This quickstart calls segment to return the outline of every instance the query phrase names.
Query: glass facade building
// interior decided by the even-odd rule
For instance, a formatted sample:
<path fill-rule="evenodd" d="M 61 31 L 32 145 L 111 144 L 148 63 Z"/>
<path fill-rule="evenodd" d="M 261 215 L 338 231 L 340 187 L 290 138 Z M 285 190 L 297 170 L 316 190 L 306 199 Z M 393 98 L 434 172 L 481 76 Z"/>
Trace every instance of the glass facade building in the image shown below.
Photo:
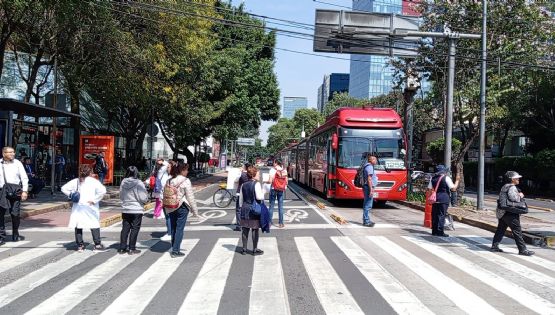
<path fill-rule="evenodd" d="M 323 112 L 326 104 L 333 98 L 334 93 L 340 93 L 349 91 L 349 81 L 350 75 L 347 73 L 332 73 L 332 74 L 324 76 L 323 83 L 318 89 L 318 96 L 317 107 L 320 112 Z"/>
<path fill-rule="evenodd" d="M 350 71 L 349 94 L 354 97 L 361 99 L 369 99 L 376 96 L 389 93 L 392 89 L 393 83 L 392 84 L 393 68 L 387 64 L 390 57 L 373 55 L 365 55 L 351 54 Z M 353 0 L 353 10 L 371 12 L 403 14 L 403 4 L 402 0 Z"/>
<path fill-rule="evenodd" d="M 308 108 L 308 102 L 306 97 L 284 97 L 283 108 L 282 113 L 282 117 L 291 119 L 293 118 L 296 111 L 296 110 L 304 108 Z"/>

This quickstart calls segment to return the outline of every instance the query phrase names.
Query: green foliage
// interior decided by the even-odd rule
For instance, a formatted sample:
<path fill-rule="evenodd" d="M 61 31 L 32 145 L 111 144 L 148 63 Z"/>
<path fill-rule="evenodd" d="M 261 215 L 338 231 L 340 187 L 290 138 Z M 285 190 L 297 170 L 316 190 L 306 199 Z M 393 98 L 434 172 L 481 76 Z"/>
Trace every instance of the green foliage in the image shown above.
<path fill-rule="evenodd" d="M 408 192 L 407 195 L 407 201 L 422 203 L 426 202 L 425 201 L 425 193 L 420 191 L 421 192 Z"/>
<path fill-rule="evenodd" d="M 355 98 L 351 96 L 347 92 L 343 93 L 334 93 L 332 100 L 327 103 L 324 109 L 323 113 L 324 117 L 328 116 L 336 110 L 341 107 L 361 107 L 368 103 L 368 100 L 363 100 Z"/>
<path fill-rule="evenodd" d="M 284 148 L 292 142 L 301 140 L 300 136 L 303 128 L 307 137 L 320 125 L 324 122 L 324 116 L 315 109 L 311 108 L 309 109 L 300 109 L 296 111 L 293 119 L 280 118 L 277 123 L 269 128 L 269 134 L 267 146 L 270 153 L 274 153 Z"/>
<path fill-rule="evenodd" d="M 427 144 L 426 149 L 427 154 L 430 156 L 435 163 L 443 163 L 444 155 L 445 140 L 442 138 L 431 142 Z M 460 140 L 453 138 L 452 141 L 452 152 L 459 152 L 462 144 Z"/>

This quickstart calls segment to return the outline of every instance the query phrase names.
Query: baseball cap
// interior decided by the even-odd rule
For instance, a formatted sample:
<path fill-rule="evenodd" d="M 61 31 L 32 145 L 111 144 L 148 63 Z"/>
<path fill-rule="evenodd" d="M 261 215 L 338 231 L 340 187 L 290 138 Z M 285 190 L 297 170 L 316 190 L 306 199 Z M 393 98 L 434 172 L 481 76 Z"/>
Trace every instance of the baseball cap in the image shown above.
<path fill-rule="evenodd" d="M 522 176 L 518 173 L 514 171 L 507 171 L 505 175 L 506 177 L 511 179 L 522 178 Z"/>
<path fill-rule="evenodd" d="M 447 171 L 447 168 L 444 166 L 446 165 L 440 164 L 436 166 L 436 173 L 443 173 Z"/>

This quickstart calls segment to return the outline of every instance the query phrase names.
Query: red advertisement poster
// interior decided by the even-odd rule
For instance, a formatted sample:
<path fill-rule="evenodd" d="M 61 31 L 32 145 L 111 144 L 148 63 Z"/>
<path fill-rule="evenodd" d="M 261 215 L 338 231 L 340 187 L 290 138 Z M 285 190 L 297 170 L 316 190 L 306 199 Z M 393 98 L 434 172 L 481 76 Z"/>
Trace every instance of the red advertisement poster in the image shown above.
<path fill-rule="evenodd" d="M 89 164 L 94 169 L 95 162 L 97 157 L 101 152 L 104 156 L 104 159 L 107 164 L 108 171 L 104 181 L 104 183 L 112 183 L 113 179 L 115 146 L 115 141 L 114 136 L 99 136 L 81 135 L 80 138 L 79 164 Z"/>

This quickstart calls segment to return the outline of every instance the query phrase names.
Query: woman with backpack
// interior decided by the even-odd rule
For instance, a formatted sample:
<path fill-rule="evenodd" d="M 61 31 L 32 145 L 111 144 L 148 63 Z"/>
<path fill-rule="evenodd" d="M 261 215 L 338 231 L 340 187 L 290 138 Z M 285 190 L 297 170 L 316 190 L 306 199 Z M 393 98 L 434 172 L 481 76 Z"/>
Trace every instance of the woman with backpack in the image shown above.
<path fill-rule="evenodd" d="M 170 176 L 163 190 L 163 204 L 166 211 L 170 218 L 171 234 L 171 242 L 172 246 L 171 253 L 171 258 L 181 257 L 185 255 L 180 249 L 181 241 L 182 243 L 184 229 L 189 211 L 192 211 L 194 217 L 198 216 L 198 212 L 191 182 L 187 177 L 189 167 L 187 163 L 179 163 L 171 169 Z"/>
<path fill-rule="evenodd" d="M 436 199 L 432 206 L 432 235 L 442 237 L 449 237 L 449 235 L 444 233 L 445 219 L 450 201 L 450 191 L 455 191 L 458 187 L 460 180 L 459 173 L 454 184 L 448 173 L 448 169 L 443 165 L 436 165 L 436 172 L 432 178 L 428 186 L 429 191 L 435 190 L 436 194 Z"/>
<path fill-rule="evenodd" d="M 258 249 L 258 245 L 260 225 L 260 216 L 252 212 L 253 204 L 262 202 L 264 199 L 264 194 L 261 185 L 258 181 L 259 177 L 257 168 L 251 165 L 247 170 L 248 181 L 242 184 L 239 200 L 241 205 L 241 211 L 240 215 L 242 231 L 242 248 L 240 252 L 244 256 L 247 251 L 247 247 L 249 231 L 252 231 L 253 248 L 252 255 L 259 255 L 264 254 L 262 250 Z"/>
<path fill-rule="evenodd" d="M 269 199 L 270 207 L 269 205 L 270 220 L 274 219 L 273 218 L 273 213 L 274 205 L 277 198 L 278 204 L 278 219 L 279 227 L 282 228 L 284 227 L 283 220 L 283 202 L 284 194 L 288 184 L 288 176 L 287 171 L 283 168 L 281 160 L 277 159 L 274 162 L 274 167 L 270 171 L 269 176 L 270 190 Z"/>
<path fill-rule="evenodd" d="M 118 253 L 122 254 L 127 252 L 130 255 L 137 254 L 141 251 L 136 249 L 136 243 L 141 225 L 144 209 L 144 205 L 149 199 L 147 191 L 144 184 L 139 178 L 139 172 L 136 166 L 129 166 L 126 171 L 125 177 L 120 186 L 120 198 L 122 202 L 122 230 L 120 236 L 120 246 L 118 250 Z"/>
<path fill-rule="evenodd" d="M 161 185 L 162 189 L 161 190 L 161 197 L 163 198 L 164 187 L 165 187 L 167 182 L 170 177 L 171 168 L 177 166 L 177 162 L 170 160 L 166 169 L 166 171 L 162 176 L 160 180 Z M 166 210 L 163 206 L 161 201 L 162 210 L 165 218 L 166 226 L 166 234 L 160 238 L 160 240 L 165 241 L 171 241 L 171 226 L 170 219 L 169 215 Z"/>
<path fill-rule="evenodd" d="M 512 170 L 505 173 L 506 183 L 501 189 L 498 201 L 498 206 L 496 210 L 496 216 L 498 219 L 498 225 L 493 240 L 491 250 L 493 252 L 504 252 L 499 247 L 500 242 L 501 242 L 507 228 L 510 227 L 515 241 L 519 251 L 519 255 L 530 256 L 535 252 L 528 250 L 523 239 L 520 221 L 520 214 L 528 213 L 528 209 L 524 200 L 524 195 L 517 187 L 522 176 Z"/>
<path fill-rule="evenodd" d="M 101 244 L 100 233 L 100 224 L 99 203 L 106 193 L 106 189 L 102 183 L 92 176 L 93 172 L 91 166 L 85 164 L 80 166 L 79 171 L 79 177 L 68 182 L 60 190 L 73 201 L 72 210 L 68 227 L 75 229 L 75 237 L 79 252 L 84 252 L 83 231 L 84 228 L 91 230 L 94 243 L 94 250 L 105 250 L 104 246 Z"/>

